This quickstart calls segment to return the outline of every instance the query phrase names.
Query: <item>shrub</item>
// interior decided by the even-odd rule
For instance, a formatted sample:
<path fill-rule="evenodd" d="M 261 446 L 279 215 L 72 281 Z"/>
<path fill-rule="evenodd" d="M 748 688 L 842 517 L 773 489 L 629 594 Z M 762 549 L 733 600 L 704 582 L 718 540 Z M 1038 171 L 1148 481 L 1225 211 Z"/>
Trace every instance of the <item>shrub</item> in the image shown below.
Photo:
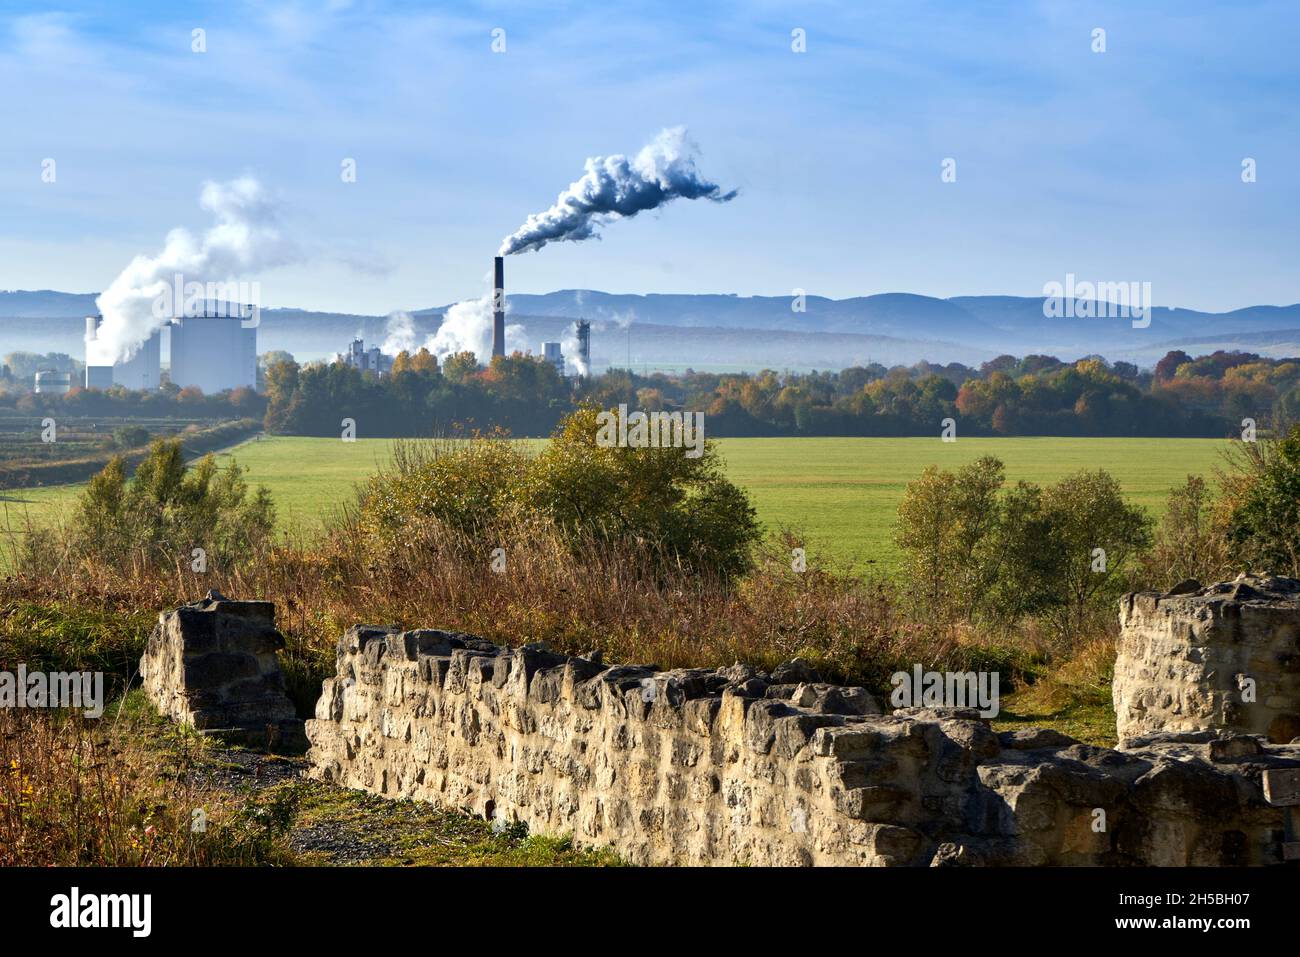
<path fill-rule="evenodd" d="M 899 509 L 896 539 L 905 554 L 906 589 L 923 612 L 950 620 L 1014 622 L 1026 614 L 1042 614 L 1061 636 L 1076 637 L 1092 627 L 1095 615 L 1109 613 L 1137 556 L 1150 546 L 1150 520 L 1141 509 L 1126 504 L 1115 479 L 1104 471 L 1080 471 L 1045 489 L 1025 482 L 1001 494 L 1002 462 L 987 456 L 953 473 L 932 467 L 907 487 Z"/>
<path fill-rule="evenodd" d="M 1237 558 L 1259 570 L 1293 576 L 1300 575 L 1300 426 L 1295 426 L 1282 440 L 1263 440 L 1248 447 L 1234 462 L 1235 481 L 1230 483 L 1227 537 Z"/>
<path fill-rule="evenodd" d="M 506 528 L 517 531 L 531 523 L 552 526 L 576 549 L 597 542 L 613 543 L 655 553 L 695 571 L 728 577 L 750 568 L 752 548 L 761 535 L 754 511 L 744 493 L 724 478 L 715 448 L 707 443 L 702 457 L 689 458 L 676 448 L 605 448 L 596 444 L 596 406 L 585 406 L 563 420 L 544 451 L 530 458 L 519 445 L 497 437 L 398 445 L 391 467 L 375 476 L 364 488 L 359 499 L 359 523 L 371 557 L 411 545 L 435 525 L 464 538 L 467 546 L 481 552 L 484 540 L 498 541 Z"/>
<path fill-rule="evenodd" d="M 996 580 L 1000 558 L 997 548 L 990 548 L 1000 521 L 1001 505 L 998 494 L 1003 482 L 1003 463 L 987 455 L 953 473 L 930 465 L 917 480 L 909 484 L 899 505 L 895 540 L 904 553 L 903 572 L 923 611 L 947 619 L 974 618 Z"/>
<path fill-rule="evenodd" d="M 149 442 L 150 434 L 146 428 L 136 425 L 121 427 L 113 431 L 113 441 L 116 446 L 123 449 L 139 448 Z"/>
<path fill-rule="evenodd" d="M 1126 576 L 1136 558 L 1151 545 L 1151 520 L 1141 508 L 1126 503 L 1117 481 L 1105 470 L 1081 471 L 1044 490 L 1042 498 L 1042 512 L 1048 536 L 1039 547 L 1050 559 L 1047 576 L 1024 583 L 1029 588 L 1046 586 L 1057 599 L 1044 602 L 1047 612 L 1061 633 L 1076 636 L 1086 631 L 1091 617 L 1113 615 L 1114 603 L 1127 584 Z"/>
<path fill-rule="evenodd" d="M 1144 564 L 1143 577 L 1146 582 L 1162 589 L 1170 588 L 1182 581 L 1192 579 L 1206 583 L 1230 576 L 1232 568 L 1224 509 L 1217 504 L 1206 481 L 1201 476 L 1189 475 L 1183 485 L 1171 489 L 1166 510 L 1156 532 L 1154 547 Z"/>
<path fill-rule="evenodd" d="M 203 548 L 208 564 L 245 562 L 269 543 L 274 527 L 274 512 L 269 493 L 264 487 L 251 496 L 237 464 L 220 470 L 210 454 L 191 469 L 185 467 L 180 441 L 156 440 L 128 483 L 122 458 L 116 456 L 90 482 L 78 500 L 65 541 L 67 558 L 74 562 L 90 561 L 103 567 L 121 569 L 143 566 L 169 568 L 190 563 L 193 548 Z M 51 535 L 29 535 L 20 563 L 28 571 L 37 571 L 58 557 Z"/>

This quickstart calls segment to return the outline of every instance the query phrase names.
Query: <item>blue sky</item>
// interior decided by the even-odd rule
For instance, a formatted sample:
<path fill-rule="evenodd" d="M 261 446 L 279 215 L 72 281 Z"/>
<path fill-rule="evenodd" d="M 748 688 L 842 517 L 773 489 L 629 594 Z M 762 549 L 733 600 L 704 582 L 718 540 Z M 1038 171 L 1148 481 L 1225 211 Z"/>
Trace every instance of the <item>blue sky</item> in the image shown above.
<path fill-rule="evenodd" d="M 480 295 L 499 241 L 578 177 L 588 155 L 634 152 L 665 126 L 687 125 L 704 175 L 741 195 L 728 205 L 684 201 L 606 228 L 602 241 L 558 244 L 510 259 L 508 289 L 535 292 L 578 287 L 620 292 L 730 292 L 787 296 L 794 288 L 836 297 L 887 292 L 1038 295 L 1050 280 L 1151 281 L 1155 303 L 1213 310 L 1300 301 L 1300 111 L 1300 5 L 1289 2 L 935 3 L 908 0 L 845 4 L 429 4 L 369 2 L 0 4 L 0 287 L 100 291 L 136 253 L 156 251 L 172 227 L 204 228 L 200 184 L 253 173 L 282 203 L 282 231 L 303 249 L 303 261 L 258 275 L 264 304 L 383 314 Z M 1258 182 L 1241 183 L 1242 158 L 1256 159 Z M 957 160 L 957 182 L 940 182 L 941 161 Z M 340 162 L 356 159 L 357 183 L 341 182 Z M 57 160 L 57 182 L 41 182 L 42 159 Z M 206 30 L 207 53 L 191 52 L 192 29 Z M 807 53 L 791 52 L 792 29 L 806 30 Z M 491 52 L 493 28 L 505 29 L 506 53 Z M 1091 52 L 1095 27 L 1106 29 L 1106 53 Z"/>

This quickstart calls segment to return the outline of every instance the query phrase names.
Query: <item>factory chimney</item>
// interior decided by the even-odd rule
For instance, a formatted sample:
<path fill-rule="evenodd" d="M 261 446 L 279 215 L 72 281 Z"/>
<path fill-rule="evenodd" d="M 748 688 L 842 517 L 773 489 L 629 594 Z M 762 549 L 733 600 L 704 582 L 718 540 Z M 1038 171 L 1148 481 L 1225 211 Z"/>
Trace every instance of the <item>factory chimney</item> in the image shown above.
<path fill-rule="evenodd" d="M 590 375 L 590 322 L 579 319 L 576 325 L 578 344 L 578 364 L 581 375 L 585 377 Z"/>
<path fill-rule="evenodd" d="M 498 255 L 494 260 L 493 317 L 493 348 L 492 353 L 493 357 L 505 355 L 505 326 L 504 257 Z"/>

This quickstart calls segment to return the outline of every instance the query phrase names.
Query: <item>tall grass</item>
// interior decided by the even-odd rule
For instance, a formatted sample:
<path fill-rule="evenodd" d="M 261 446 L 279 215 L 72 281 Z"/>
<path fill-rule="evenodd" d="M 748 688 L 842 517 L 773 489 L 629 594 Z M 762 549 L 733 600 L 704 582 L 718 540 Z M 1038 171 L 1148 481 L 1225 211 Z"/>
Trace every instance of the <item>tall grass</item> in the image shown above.
<path fill-rule="evenodd" d="M 235 800 L 230 796 L 199 788 L 190 772 L 201 741 L 176 734 L 165 747 L 132 733 L 143 717 L 138 706 L 122 722 L 110 715 L 94 726 L 77 716 L 9 709 L 0 711 L 0 866 L 97 866 L 246 865 L 283 863 L 290 858 L 282 836 L 291 818 L 287 809 Z"/>

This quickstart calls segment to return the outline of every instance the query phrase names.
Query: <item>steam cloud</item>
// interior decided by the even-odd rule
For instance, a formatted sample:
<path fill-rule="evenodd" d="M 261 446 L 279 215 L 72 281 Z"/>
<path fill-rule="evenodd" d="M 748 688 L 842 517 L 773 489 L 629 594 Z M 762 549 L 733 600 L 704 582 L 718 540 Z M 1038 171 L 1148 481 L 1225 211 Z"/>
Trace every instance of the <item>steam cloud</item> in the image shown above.
<path fill-rule="evenodd" d="M 385 339 L 380 348 L 383 354 L 395 356 L 404 351 L 411 352 L 416 351 L 418 339 L 413 319 L 409 313 L 399 311 L 388 314 L 385 324 Z"/>
<path fill-rule="evenodd" d="M 213 215 L 215 223 L 199 237 L 180 227 L 168 232 L 162 251 L 153 256 L 137 255 L 96 300 L 103 319 L 97 338 L 86 345 L 89 364 L 104 365 L 129 358 L 170 317 L 156 318 L 152 303 L 161 296 L 171 297 L 175 276 L 182 275 L 184 283 L 220 283 L 233 281 L 241 274 L 288 263 L 297 255 L 276 229 L 277 208 L 256 179 L 246 176 L 225 183 L 205 182 L 200 193 L 200 206 Z"/>
<path fill-rule="evenodd" d="M 586 362 L 582 361 L 577 334 L 577 323 L 575 322 L 567 327 L 561 339 L 561 351 L 567 361 L 572 363 L 579 375 L 585 377 L 590 373 Z"/>
<path fill-rule="evenodd" d="M 488 294 L 481 298 L 459 302 L 448 308 L 436 333 L 426 338 L 422 346 L 443 361 L 449 355 L 465 351 L 473 352 L 480 362 L 491 356 L 493 332 L 492 296 Z M 403 351 L 414 352 L 421 346 L 410 314 L 398 312 L 387 317 L 385 328 L 385 340 L 380 349 L 386 354 L 395 355 Z M 524 325 L 512 324 L 505 327 L 507 353 L 527 350 L 527 344 Z"/>
<path fill-rule="evenodd" d="M 586 240 L 598 236 L 598 228 L 609 220 L 630 218 L 643 211 L 655 209 L 676 198 L 707 199 L 716 202 L 728 202 L 737 195 L 736 191 L 723 192 L 721 187 L 701 177 L 695 165 L 694 150 L 683 126 L 664 130 L 632 159 L 621 154 L 587 159 L 585 174 L 559 195 L 555 204 L 544 212 L 532 214 L 518 230 L 504 240 L 498 254 L 505 255 L 540 249 L 550 242 Z"/>

